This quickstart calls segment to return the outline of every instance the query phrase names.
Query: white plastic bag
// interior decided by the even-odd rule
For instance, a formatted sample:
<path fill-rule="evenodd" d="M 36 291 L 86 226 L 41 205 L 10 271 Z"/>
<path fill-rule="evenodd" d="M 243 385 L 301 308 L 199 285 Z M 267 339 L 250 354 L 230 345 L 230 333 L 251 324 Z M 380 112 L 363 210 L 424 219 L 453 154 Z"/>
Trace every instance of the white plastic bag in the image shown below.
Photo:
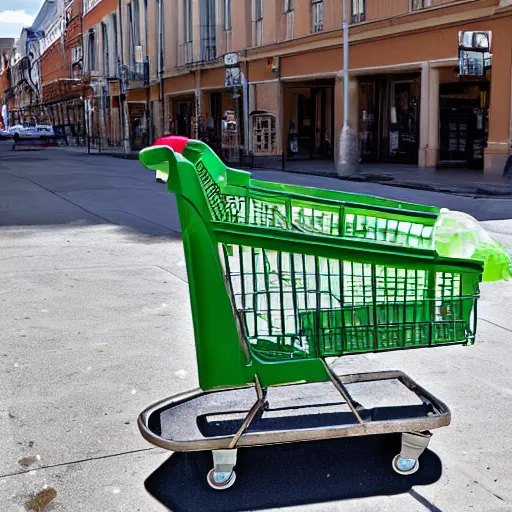
<path fill-rule="evenodd" d="M 446 257 L 478 260 L 484 263 L 483 281 L 489 281 L 508 280 L 512 275 L 512 267 L 511 258 L 505 248 L 491 238 L 489 234 L 484 230 L 477 220 L 465 213 L 442 209 L 436 222 L 433 233 L 435 248 L 438 254 Z"/>

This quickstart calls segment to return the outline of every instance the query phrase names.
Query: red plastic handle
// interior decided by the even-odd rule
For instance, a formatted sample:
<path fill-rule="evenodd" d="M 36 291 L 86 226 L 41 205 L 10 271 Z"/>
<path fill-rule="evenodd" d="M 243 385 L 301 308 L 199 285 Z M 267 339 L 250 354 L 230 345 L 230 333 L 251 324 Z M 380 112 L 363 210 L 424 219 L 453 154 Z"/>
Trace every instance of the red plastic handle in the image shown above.
<path fill-rule="evenodd" d="M 154 146 L 168 146 L 176 152 L 181 154 L 184 150 L 188 143 L 189 139 L 183 136 L 167 136 L 159 138 L 155 141 Z"/>

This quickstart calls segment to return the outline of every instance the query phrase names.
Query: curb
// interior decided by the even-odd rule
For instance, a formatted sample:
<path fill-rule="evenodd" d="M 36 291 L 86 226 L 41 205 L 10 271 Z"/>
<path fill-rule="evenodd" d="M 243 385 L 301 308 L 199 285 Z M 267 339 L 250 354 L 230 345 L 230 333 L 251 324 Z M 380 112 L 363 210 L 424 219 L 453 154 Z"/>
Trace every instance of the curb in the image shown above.
<path fill-rule="evenodd" d="M 344 181 L 348 181 L 364 183 L 372 183 L 386 186 L 446 194 L 478 198 L 495 198 L 512 199 L 512 180 L 510 180 L 510 185 L 506 185 L 506 189 L 500 191 L 500 185 L 489 185 L 489 189 L 481 184 L 465 188 L 452 187 L 444 185 L 431 185 L 423 183 L 406 182 L 397 180 L 389 173 L 377 174 L 373 173 L 363 174 L 356 174 L 345 177 L 340 177 L 334 172 L 309 171 L 307 172 L 292 170 L 287 170 L 264 168 L 242 166 L 239 168 L 251 171 L 260 171 L 281 172 L 300 175 L 311 176 L 317 176 Z M 65 151 L 66 153 L 84 156 L 105 156 L 127 160 L 138 160 L 138 152 L 127 153 L 129 154 L 108 151 L 88 153 L 85 151 L 74 150 L 70 148 Z"/>
<path fill-rule="evenodd" d="M 463 188 L 451 187 L 444 185 L 431 185 L 423 183 L 404 182 L 397 180 L 390 174 L 386 174 L 381 176 L 373 174 L 369 175 L 361 174 L 344 177 L 340 177 L 335 173 L 328 173 L 315 171 L 307 172 L 292 170 L 288 170 L 282 171 L 279 169 L 254 168 L 243 167 L 249 171 L 276 171 L 294 174 L 317 176 L 344 181 L 348 181 L 366 183 L 370 183 L 399 188 L 403 188 L 461 196 L 479 198 L 501 198 L 508 199 L 512 198 L 512 180 L 510 185 L 506 185 L 507 189 L 503 190 L 496 189 L 496 185 L 489 189 L 482 186 L 478 186 Z"/>

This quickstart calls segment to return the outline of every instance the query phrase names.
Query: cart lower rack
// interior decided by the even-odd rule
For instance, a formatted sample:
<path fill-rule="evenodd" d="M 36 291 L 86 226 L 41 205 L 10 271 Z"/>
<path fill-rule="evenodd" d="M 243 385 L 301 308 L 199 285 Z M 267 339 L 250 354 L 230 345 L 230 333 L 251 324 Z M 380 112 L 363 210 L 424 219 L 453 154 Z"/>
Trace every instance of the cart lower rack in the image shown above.
<path fill-rule="evenodd" d="M 208 484 L 217 489 L 225 489 L 234 484 L 237 449 L 254 446 L 380 434 L 402 433 L 402 450 L 392 461 L 393 469 L 403 475 L 412 474 L 419 469 L 419 457 L 428 446 L 431 435 L 430 430 L 449 425 L 451 416 L 448 407 L 400 371 L 383 372 L 338 376 L 334 374 L 332 384 L 304 384 L 273 388 L 254 399 L 254 391 L 246 388 L 205 392 L 198 390 L 173 397 L 152 405 L 139 416 L 139 427 L 143 436 L 154 445 L 173 451 L 213 451 L 214 468 L 208 475 Z M 404 400 L 404 390 L 409 392 L 404 404 L 392 399 L 390 392 Z M 307 399 L 311 386 L 316 393 L 308 396 L 317 400 L 313 403 Z M 371 407 L 364 406 L 367 400 Z"/>
<path fill-rule="evenodd" d="M 476 329 L 476 304 L 483 265 L 474 261 L 439 257 L 433 245 L 433 230 L 439 209 L 364 196 L 252 180 L 249 173 L 227 168 L 205 144 L 171 136 L 161 145 L 143 150 L 139 157 L 146 167 L 168 174 L 168 189 L 176 194 L 188 272 L 200 385 L 202 390 L 160 402 L 143 412 L 138 421 L 142 433 L 150 443 L 172 450 L 213 450 L 214 466 L 207 479 L 214 489 L 226 489 L 234 483 L 237 447 L 387 433 L 402 433 L 402 450 L 393 461 L 393 468 L 402 475 L 418 470 L 418 458 L 429 443 L 430 430 L 450 424 L 449 408 L 400 372 L 385 372 L 339 376 L 334 373 L 324 359 L 351 354 L 473 343 Z M 393 398 L 405 390 L 411 403 L 392 405 Z M 327 386 L 320 395 L 314 395 L 315 386 Z M 306 397 L 315 398 L 318 403 L 303 403 Z"/>

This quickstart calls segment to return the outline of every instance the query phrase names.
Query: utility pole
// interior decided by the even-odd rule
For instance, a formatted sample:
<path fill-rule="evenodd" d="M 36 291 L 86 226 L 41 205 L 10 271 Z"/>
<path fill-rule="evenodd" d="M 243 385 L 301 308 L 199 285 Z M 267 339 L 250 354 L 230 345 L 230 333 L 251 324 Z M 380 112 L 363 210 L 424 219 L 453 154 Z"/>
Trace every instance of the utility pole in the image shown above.
<path fill-rule="evenodd" d="M 343 99 L 343 128 L 348 127 L 348 120 L 349 98 L 348 94 L 349 72 L 349 39 L 348 16 L 348 8 L 347 4 L 348 0 L 343 0 L 343 71 L 344 69 L 343 80 L 344 84 L 343 91 L 344 92 Z"/>
<path fill-rule="evenodd" d="M 163 0 L 157 0 L 158 4 L 158 42 L 157 46 L 158 56 L 158 70 L 159 92 L 159 100 L 160 106 L 159 110 L 160 132 L 160 136 L 163 136 L 165 132 L 164 119 L 165 110 L 164 99 L 164 58 L 164 27 L 163 18 L 164 14 L 163 5 Z"/>
<path fill-rule="evenodd" d="M 123 42 L 124 38 L 123 27 L 123 4 L 122 0 L 118 0 L 119 17 L 120 47 L 119 72 L 120 78 L 119 102 L 120 120 L 120 127 L 122 146 L 124 153 L 128 153 L 130 149 L 129 140 L 129 131 L 128 114 L 126 104 L 127 80 L 127 70 L 124 64 L 124 46 Z"/>
<path fill-rule="evenodd" d="M 357 133 L 348 125 L 349 113 L 349 17 L 348 0 L 343 0 L 343 97 L 343 126 L 340 133 L 339 144 L 339 154 L 337 164 L 337 172 L 340 177 L 349 176 L 355 173 L 357 168 L 358 156 L 358 144 Z"/>

